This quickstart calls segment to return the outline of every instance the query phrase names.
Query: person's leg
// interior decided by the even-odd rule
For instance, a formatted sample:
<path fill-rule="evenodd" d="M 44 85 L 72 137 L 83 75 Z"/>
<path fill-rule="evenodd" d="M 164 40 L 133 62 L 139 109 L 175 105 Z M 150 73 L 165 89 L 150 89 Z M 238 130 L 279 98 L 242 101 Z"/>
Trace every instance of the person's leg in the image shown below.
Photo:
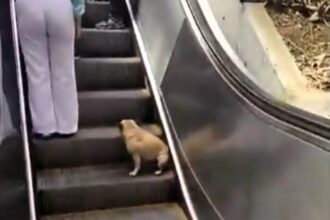
<path fill-rule="evenodd" d="M 57 128 L 55 116 L 50 78 L 50 74 L 47 37 L 46 30 L 46 25 L 44 17 L 44 12 L 41 3 L 44 0 L 19 0 L 16 2 L 19 36 L 26 66 L 28 83 L 29 103 L 33 126 L 33 130 L 35 133 L 48 134 L 56 132 Z"/>
<path fill-rule="evenodd" d="M 126 8 L 127 8 L 126 5 L 125 0 L 110 0 L 111 6 L 111 14 L 116 18 L 120 18 L 124 20 L 125 24 L 127 24 L 128 20 L 128 14 Z"/>
<path fill-rule="evenodd" d="M 77 132 L 78 126 L 78 103 L 76 81 L 75 77 L 74 58 L 74 17 L 71 2 L 70 0 L 57 0 L 55 1 L 44 1 L 45 7 L 47 7 L 46 19 L 49 39 L 49 49 L 50 57 L 51 75 L 55 112 L 57 123 L 58 132 L 61 134 L 68 134 Z"/>
<path fill-rule="evenodd" d="M 125 28 L 126 25 L 127 27 L 128 22 L 126 21 L 128 17 L 125 15 L 126 11 L 124 10 L 126 6 L 125 5 L 125 1 L 123 0 L 111 0 L 109 6 L 109 12 L 107 20 L 101 21 L 94 26 L 98 29 L 121 29 Z"/>

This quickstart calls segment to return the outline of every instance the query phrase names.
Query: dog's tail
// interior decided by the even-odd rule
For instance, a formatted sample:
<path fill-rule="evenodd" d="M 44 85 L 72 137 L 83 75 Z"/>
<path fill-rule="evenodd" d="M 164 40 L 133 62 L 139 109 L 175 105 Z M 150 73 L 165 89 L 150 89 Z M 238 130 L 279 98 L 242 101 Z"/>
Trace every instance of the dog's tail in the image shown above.
<path fill-rule="evenodd" d="M 158 162 L 159 169 L 160 168 L 162 168 L 168 164 L 169 158 L 169 152 L 168 148 L 164 148 L 159 154 L 157 158 Z"/>

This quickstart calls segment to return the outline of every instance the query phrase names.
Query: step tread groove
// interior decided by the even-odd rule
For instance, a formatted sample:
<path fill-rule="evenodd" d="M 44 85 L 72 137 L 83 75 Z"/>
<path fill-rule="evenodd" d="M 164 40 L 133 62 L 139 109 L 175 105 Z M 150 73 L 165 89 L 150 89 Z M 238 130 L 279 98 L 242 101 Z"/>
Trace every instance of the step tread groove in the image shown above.
<path fill-rule="evenodd" d="M 86 212 L 75 213 L 71 213 L 62 215 L 44 216 L 40 220 L 68 220 L 66 219 L 75 220 L 110 220 L 108 219 L 115 220 L 144 220 L 148 219 L 153 220 L 157 219 L 158 220 L 187 220 L 187 218 L 179 205 L 175 203 L 165 203 L 161 204 L 158 204 L 142 206 L 131 207 L 123 208 L 119 208 L 103 210 L 98 210 Z"/>
<path fill-rule="evenodd" d="M 134 183 L 156 181 L 160 182 L 166 180 L 175 179 L 174 172 L 170 170 L 166 172 L 161 176 L 156 176 L 152 173 L 148 174 L 142 174 L 134 178 L 130 177 L 128 174 L 130 170 L 129 168 L 129 164 L 125 164 L 123 165 L 113 165 L 91 166 L 79 167 L 75 168 L 57 169 L 51 169 L 39 171 L 37 175 L 37 180 L 38 189 L 42 191 L 53 190 L 57 190 L 70 188 L 83 187 L 91 187 L 107 185 L 127 184 L 134 182 Z"/>

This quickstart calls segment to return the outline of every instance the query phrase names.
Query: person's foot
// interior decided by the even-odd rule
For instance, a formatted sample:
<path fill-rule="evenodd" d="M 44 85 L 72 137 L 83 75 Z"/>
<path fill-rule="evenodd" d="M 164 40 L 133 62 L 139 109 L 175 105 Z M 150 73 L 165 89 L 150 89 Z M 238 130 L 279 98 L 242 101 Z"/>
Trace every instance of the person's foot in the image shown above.
<path fill-rule="evenodd" d="M 66 134 L 62 133 L 56 133 L 56 137 L 59 138 L 69 138 L 74 136 L 75 134 L 76 136 L 76 132 L 72 133 L 64 133 Z"/>
<path fill-rule="evenodd" d="M 125 28 L 125 25 L 123 19 L 115 17 L 112 15 L 110 13 L 107 21 L 102 21 L 96 24 L 95 27 L 98 29 L 121 29 Z"/>
<path fill-rule="evenodd" d="M 121 18 L 110 15 L 107 24 L 108 22 L 109 27 L 112 27 L 114 29 L 121 29 L 125 28 L 125 25 L 123 19 Z"/>
<path fill-rule="evenodd" d="M 32 136 L 34 139 L 43 140 L 48 140 L 54 137 L 54 133 L 47 134 L 37 133 L 33 133 Z"/>

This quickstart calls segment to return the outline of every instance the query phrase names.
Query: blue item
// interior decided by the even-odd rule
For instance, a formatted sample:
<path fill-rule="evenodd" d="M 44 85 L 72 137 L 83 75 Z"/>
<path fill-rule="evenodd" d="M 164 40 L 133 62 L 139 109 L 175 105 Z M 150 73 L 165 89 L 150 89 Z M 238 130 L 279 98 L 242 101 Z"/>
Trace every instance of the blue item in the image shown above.
<path fill-rule="evenodd" d="M 74 13 L 75 17 L 81 17 L 85 12 L 85 0 L 70 0 L 72 1 Z"/>

